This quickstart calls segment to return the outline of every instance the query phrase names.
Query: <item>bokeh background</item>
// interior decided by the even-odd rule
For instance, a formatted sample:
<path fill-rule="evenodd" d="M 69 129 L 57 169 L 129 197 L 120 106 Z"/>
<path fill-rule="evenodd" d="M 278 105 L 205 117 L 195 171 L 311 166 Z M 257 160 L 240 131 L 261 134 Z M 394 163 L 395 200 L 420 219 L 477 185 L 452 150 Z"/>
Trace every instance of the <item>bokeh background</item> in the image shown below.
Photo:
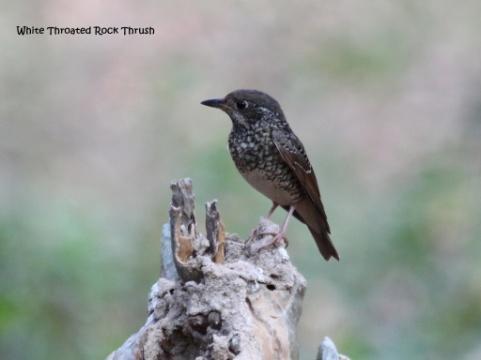
<path fill-rule="evenodd" d="M 279 99 L 295 132 L 302 139 L 315 167 L 341 262 L 323 262 L 305 227 L 293 222 L 289 229 L 291 258 L 309 281 L 299 332 L 302 359 L 313 359 L 320 340 L 329 334 L 342 352 L 356 359 L 481 359 L 481 5 L 480 1 L 417 0 L 383 1 L 207 1 L 3 1 L 0 14 L 0 359 L 101 359 L 141 326 L 145 318 L 148 291 L 159 273 L 159 240 L 162 224 L 167 221 L 170 180 L 186 176 L 193 177 L 200 216 L 203 202 L 217 197 L 228 230 L 246 236 L 271 204 L 248 186 L 235 170 L 225 146 L 231 122 L 223 113 L 200 106 L 199 101 L 245 87 L 264 90 Z M 16 25 L 58 26 L 154 26 L 157 32 L 151 37 L 17 36 Z M 275 219 L 280 222 L 285 215 L 279 210 Z"/>

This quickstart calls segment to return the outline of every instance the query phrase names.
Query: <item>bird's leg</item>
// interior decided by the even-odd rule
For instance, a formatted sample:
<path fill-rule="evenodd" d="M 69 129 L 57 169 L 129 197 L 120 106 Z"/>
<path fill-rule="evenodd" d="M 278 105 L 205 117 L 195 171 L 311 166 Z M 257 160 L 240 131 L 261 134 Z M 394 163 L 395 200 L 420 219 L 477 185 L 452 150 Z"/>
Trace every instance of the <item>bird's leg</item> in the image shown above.
<path fill-rule="evenodd" d="M 256 251 L 269 246 L 273 244 L 279 245 L 283 241 L 287 245 L 286 230 L 287 232 L 288 223 L 295 209 L 293 206 L 291 206 L 286 217 L 286 218 L 281 227 L 281 230 L 277 233 L 264 232 L 260 235 L 273 235 L 273 237 L 267 241 L 263 239 L 257 243 L 251 246 L 251 251 Z"/>
<path fill-rule="evenodd" d="M 271 208 L 268 213 L 266 218 L 270 220 L 270 219 L 272 215 L 279 205 L 275 202 L 273 202 L 273 204 Z"/>
<path fill-rule="evenodd" d="M 292 216 L 295 209 L 294 206 L 290 206 L 288 213 L 282 225 L 281 230 L 274 238 L 272 242 L 275 243 L 279 244 L 282 240 L 286 241 L 286 235 L 285 237 L 287 230 L 289 221 Z"/>
<path fill-rule="evenodd" d="M 275 202 L 273 202 L 272 206 L 269 211 L 266 217 L 269 221 L 272 215 L 279 205 Z M 249 237 L 249 240 L 256 238 L 259 235 L 266 235 L 263 233 L 259 234 L 257 231 L 257 229 L 253 229 Z"/>

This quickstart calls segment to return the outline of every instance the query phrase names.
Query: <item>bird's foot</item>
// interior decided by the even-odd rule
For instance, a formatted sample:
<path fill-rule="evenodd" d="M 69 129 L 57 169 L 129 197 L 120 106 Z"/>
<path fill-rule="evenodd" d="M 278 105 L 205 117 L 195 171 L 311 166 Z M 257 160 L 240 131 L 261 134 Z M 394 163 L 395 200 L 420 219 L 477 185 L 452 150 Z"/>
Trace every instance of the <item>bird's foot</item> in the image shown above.
<path fill-rule="evenodd" d="M 252 232 L 256 235 L 250 237 L 248 241 L 257 240 L 251 243 L 249 248 L 251 252 L 255 252 L 267 247 L 274 245 L 277 247 L 283 245 L 286 247 L 288 246 L 288 241 L 287 237 L 285 233 L 279 232 L 258 232 L 257 229 Z"/>
<path fill-rule="evenodd" d="M 273 243 L 277 245 L 277 246 L 284 245 L 284 247 L 288 248 L 288 239 L 285 233 L 281 231 L 274 236 Z"/>

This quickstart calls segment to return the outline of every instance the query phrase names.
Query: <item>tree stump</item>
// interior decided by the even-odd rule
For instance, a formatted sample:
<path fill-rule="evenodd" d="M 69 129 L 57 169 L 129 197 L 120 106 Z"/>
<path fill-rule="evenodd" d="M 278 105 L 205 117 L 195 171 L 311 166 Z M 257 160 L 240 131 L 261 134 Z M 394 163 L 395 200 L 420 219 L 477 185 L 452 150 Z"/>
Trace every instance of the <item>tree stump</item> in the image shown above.
<path fill-rule="evenodd" d="M 120 348 L 109 355 L 108 360 L 153 359 L 195 360 L 208 359 L 224 360 L 231 359 L 298 359 L 298 347 L 296 337 L 296 328 L 302 309 L 302 302 L 307 282 L 291 263 L 284 247 L 269 247 L 251 252 L 251 241 L 266 240 L 280 230 L 278 225 L 262 218 L 254 234 L 261 239 L 242 240 L 237 236 L 225 232 L 215 200 L 206 204 L 206 236 L 199 232 L 194 213 L 194 198 L 191 179 L 181 179 L 171 185 L 172 199 L 170 210 L 170 223 L 164 227 L 162 243 L 162 265 L 161 276 L 151 289 L 148 304 L 148 317 L 143 327 L 126 341 Z M 320 348 L 319 359 L 327 359 Z M 324 351 L 330 359 L 334 359 L 331 351 Z"/>

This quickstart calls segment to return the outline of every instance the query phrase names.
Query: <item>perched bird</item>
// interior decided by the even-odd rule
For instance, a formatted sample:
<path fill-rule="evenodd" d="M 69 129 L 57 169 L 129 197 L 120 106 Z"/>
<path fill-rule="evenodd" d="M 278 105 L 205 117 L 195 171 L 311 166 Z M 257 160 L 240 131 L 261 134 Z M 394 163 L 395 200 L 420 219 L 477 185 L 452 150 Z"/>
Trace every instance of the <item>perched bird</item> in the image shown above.
<path fill-rule="evenodd" d="M 281 241 L 285 236 L 289 220 L 292 215 L 307 225 L 324 259 L 328 260 L 333 257 L 339 260 L 338 254 L 330 239 L 330 230 L 318 187 L 317 180 L 302 143 L 291 129 L 278 102 L 270 96 L 262 92 L 254 90 L 237 90 L 227 94 L 224 98 L 205 100 L 201 104 L 223 110 L 230 116 L 233 126 L 228 139 L 230 153 L 238 170 L 250 185 L 273 201 L 273 205 L 268 214 L 268 219 L 279 205 L 289 212 L 279 232 L 272 241 Z"/>

